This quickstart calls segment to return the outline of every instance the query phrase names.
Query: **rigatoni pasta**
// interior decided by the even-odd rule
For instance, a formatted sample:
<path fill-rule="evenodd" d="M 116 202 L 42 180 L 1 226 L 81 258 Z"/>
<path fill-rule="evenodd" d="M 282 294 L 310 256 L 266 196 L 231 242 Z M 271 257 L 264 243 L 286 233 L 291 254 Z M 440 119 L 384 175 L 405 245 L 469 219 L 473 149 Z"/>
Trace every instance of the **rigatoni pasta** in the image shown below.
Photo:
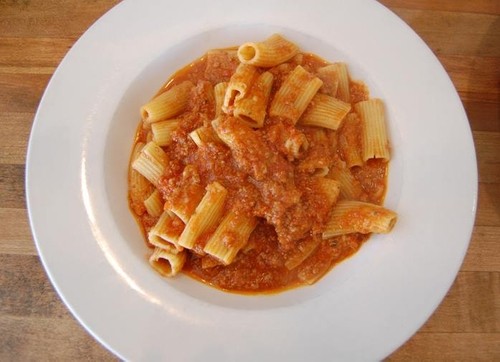
<path fill-rule="evenodd" d="M 205 194 L 205 188 L 201 183 L 199 174 L 197 168 L 191 164 L 187 164 L 184 168 L 176 181 L 177 181 L 177 188 L 168 194 L 164 207 L 164 209 L 169 210 L 173 213 L 185 223 L 187 223 L 195 212 L 197 207 Z"/>
<path fill-rule="evenodd" d="M 202 126 L 189 133 L 189 136 L 198 147 L 202 147 L 211 143 L 218 143 L 222 142 L 215 132 L 213 128 L 206 126 Z"/>
<path fill-rule="evenodd" d="M 389 149 L 386 119 L 382 100 L 370 98 L 367 87 L 351 78 L 345 63 L 338 61 L 331 63 L 300 50 L 298 45 L 276 34 L 260 42 L 249 42 L 235 48 L 213 50 L 172 76 L 158 95 L 140 109 L 142 120 L 137 132 L 129 169 L 129 200 L 131 209 L 144 232 L 150 250 L 149 265 L 161 275 L 171 277 L 181 272 L 220 289 L 241 292 L 277 291 L 314 283 L 336 264 L 355 252 L 373 232 L 384 233 L 391 231 L 397 218 L 396 213 L 382 206 L 388 169 Z"/>
<path fill-rule="evenodd" d="M 227 195 L 227 190 L 217 182 L 208 185 L 206 193 L 196 208 L 195 213 L 191 216 L 178 240 L 178 244 L 182 247 L 192 249 L 194 246 L 198 238 L 206 231 L 212 228 L 218 224 L 223 214 L 225 199 Z"/>
<path fill-rule="evenodd" d="M 155 189 L 148 198 L 144 200 L 144 205 L 148 214 L 155 217 L 159 217 L 163 212 L 163 201 L 160 193 L 158 189 Z"/>
<path fill-rule="evenodd" d="M 264 121 L 266 114 L 266 110 L 273 83 L 273 75 L 268 72 L 264 72 L 256 79 L 249 92 L 243 97 L 235 101 L 233 115 L 252 127 L 259 128 L 263 126 Z"/>
<path fill-rule="evenodd" d="M 330 176 L 338 182 L 339 186 L 340 195 L 345 199 L 350 200 L 355 200 L 359 198 L 362 194 L 362 190 L 360 182 L 355 178 L 348 168 L 339 168 L 331 170 Z"/>
<path fill-rule="evenodd" d="M 257 68 L 251 65 L 239 64 L 235 72 L 232 76 L 227 86 L 224 98 L 222 109 L 224 112 L 229 113 L 231 112 L 235 102 L 244 97 L 251 88 L 258 74 Z"/>
<path fill-rule="evenodd" d="M 333 64 L 337 72 L 338 78 L 337 98 L 345 102 L 349 103 L 351 102 L 350 87 L 350 78 L 346 63 L 340 62 L 337 63 Z"/>
<path fill-rule="evenodd" d="M 360 117 L 355 113 L 350 113 L 346 116 L 339 133 L 338 140 L 339 146 L 339 150 L 348 167 L 350 168 L 356 166 L 362 166 L 364 162 L 363 158 L 362 135 L 362 125 Z"/>
<path fill-rule="evenodd" d="M 330 64 L 320 68 L 316 71 L 316 75 L 323 83 L 322 87 L 320 88 L 320 92 L 333 97 L 337 97 L 337 92 L 339 84 L 339 75 L 338 66 L 335 64 Z"/>
<path fill-rule="evenodd" d="M 370 99 L 370 100 L 357 103 L 354 107 L 356 111 L 362 119 L 363 151 L 363 160 L 366 161 L 372 158 L 379 158 L 389 160 L 390 156 L 389 146 L 385 122 L 385 115 L 383 103 L 380 99 Z"/>
<path fill-rule="evenodd" d="M 282 117 L 294 124 L 296 123 L 311 101 L 316 93 L 323 84 L 321 80 L 305 70 L 302 66 L 298 65 L 288 76 L 275 95 L 270 106 L 270 117 Z"/>
<path fill-rule="evenodd" d="M 347 103 L 330 96 L 323 94 L 317 94 L 312 100 L 308 108 L 299 121 L 300 124 L 310 126 L 315 126 L 327 128 L 334 130 L 337 130 L 345 117 L 351 109 L 350 103 Z"/>
<path fill-rule="evenodd" d="M 143 119 L 146 124 L 155 122 L 173 117 L 183 112 L 188 104 L 189 94 L 193 85 L 190 81 L 185 81 L 180 84 L 173 87 L 154 98 L 141 108 L 141 114 Z"/>
<path fill-rule="evenodd" d="M 148 242 L 156 247 L 167 249 L 174 247 L 178 250 L 183 250 L 183 247 L 179 245 L 178 241 L 181 234 L 185 227 L 185 223 L 172 212 L 169 209 L 160 214 L 159 218 L 155 225 L 150 230 L 148 234 Z"/>
<path fill-rule="evenodd" d="M 166 277 L 170 277 L 174 276 L 179 273 L 182 269 L 186 260 L 186 252 L 175 252 L 161 248 L 155 248 L 154 252 L 149 259 L 149 262 L 151 265 L 157 272 Z"/>
<path fill-rule="evenodd" d="M 167 165 L 168 160 L 167 156 L 163 150 L 153 141 L 152 141 L 143 147 L 140 153 L 137 157 L 132 164 L 132 168 L 143 176 L 154 185 L 157 186 L 162 175 Z"/>
<path fill-rule="evenodd" d="M 321 238 L 317 237 L 313 238 L 314 237 L 310 237 L 302 240 L 298 243 L 297 247 L 290 251 L 286 256 L 286 260 L 285 265 L 288 270 L 292 270 L 296 268 L 304 262 L 315 250 L 319 246 L 321 242 Z"/>
<path fill-rule="evenodd" d="M 325 240 L 335 236 L 356 233 L 360 233 L 364 234 L 371 233 L 387 233 L 391 231 L 396 221 L 397 215 L 392 211 L 378 205 L 363 202 L 350 200 L 344 200 L 338 202 L 333 210 L 324 230 L 322 235 Z"/>
<path fill-rule="evenodd" d="M 245 64 L 249 64 L 260 67 L 272 67 L 283 63 L 290 59 L 300 51 L 297 45 L 289 41 L 278 34 L 274 34 L 263 42 L 250 42 L 242 44 L 238 49 L 238 57 L 240 61 Z"/>
<path fill-rule="evenodd" d="M 145 212 L 145 208 L 144 202 L 154 190 L 154 186 L 140 173 L 131 166 L 129 169 L 129 191 L 130 205 L 136 215 L 141 215 Z M 131 159 L 133 163 L 139 157 L 144 146 L 145 143 L 139 142 L 135 144 L 132 154 Z"/>
<path fill-rule="evenodd" d="M 152 140 L 159 146 L 167 146 L 172 140 L 172 134 L 177 128 L 179 124 L 179 120 L 175 119 L 170 120 L 162 121 L 154 123 L 151 126 L 152 136 Z"/>
<path fill-rule="evenodd" d="M 250 236 L 257 224 L 256 217 L 244 215 L 239 215 L 234 212 L 230 211 L 223 219 L 213 234 L 208 240 L 203 250 L 208 254 L 222 262 L 223 264 L 228 265 L 233 262 L 239 250 L 247 243 Z"/>

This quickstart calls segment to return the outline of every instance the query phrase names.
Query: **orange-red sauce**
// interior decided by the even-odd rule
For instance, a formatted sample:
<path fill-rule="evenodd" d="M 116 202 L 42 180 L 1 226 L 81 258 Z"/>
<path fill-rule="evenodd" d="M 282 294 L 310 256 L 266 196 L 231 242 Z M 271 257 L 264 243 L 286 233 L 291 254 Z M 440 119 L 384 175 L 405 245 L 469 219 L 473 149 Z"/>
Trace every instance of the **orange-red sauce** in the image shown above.
<path fill-rule="evenodd" d="M 165 201 L 171 200 L 188 185 L 183 185 L 181 175 L 186 165 L 195 165 L 203 187 L 216 180 L 230 191 L 224 208 L 259 217 L 259 222 L 247 244 L 239 253 L 235 261 L 226 267 L 204 257 L 190 252 L 183 270 L 187 275 L 224 290 L 239 292 L 262 292 L 277 291 L 315 282 L 339 262 L 356 252 L 369 235 L 354 234 L 321 240 L 318 233 L 323 228 L 330 211 L 321 199 L 315 196 L 315 191 L 310 182 L 311 169 L 308 165 L 320 162 L 327 163 L 331 170 L 344 167 L 343 155 L 338 148 L 338 132 L 324 129 L 324 133 L 328 142 L 316 142 L 314 127 L 294 126 L 277 119 L 266 119 L 263 128 L 251 131 L 247 153 L 235 154 L 223 144 L 211 143 L 199 149 L 187 134 L 202 125 L 209 126 L 215 115 L 213 99 L 208 94 L 216 83 L 228 80 L 238 64 L 230 58 L 217 64 L 208 64 L 211 73 L 205 72 L 210 58 L 203 57 L 176 73 L 160 91 L 160 93 L 185 80 L 191 80 L 196 86 L 192 92 L 187 112 L 178 117 L 182 120 L 178 129 L 174 133 L 172 144 L 163 148 L 169 157 L 169 165 L 160 183 L 160 189 Z M 383 201 L 386 185 L 387 163 L 377 160 L 370 160 L 366 165 L 350 169 L 359 184 L 359 199 L 379 204 Z M 271 69 L 275 78 L 271 98 L 288 74 L 299 64 L 312 73 L 327 63 L 312 54 L 301 54 L 289 62 Z M 298 159 L 290 160 L 280 142 L 283 135 L 290 135 L 295 133 L 304 133 L 309 143 L 309 149 Z M 317 245 L 306 260 L 291 271 L 284 265 L 294 251 L 306 247 L 304 240 L 312 233 L 316 234 Z M 155 223 L 157 219 L 148 215 L 137 205 L 130 205 L 143 229 L 147 232 Z M 352 103 L 368 99 L 368 92 L 365 86 L 358 82 L 351 82 Z M 200 251 L 213 230 L 205 234 L 197 243 L 195 250 Z M 146 142 L 147 131 L 140 128 L 137 133 L 136 142 Z M 265 220 L 275 220 L 276 229 Z M 293 204 L 299 198 L 304 201 L 299 206 Z"/>

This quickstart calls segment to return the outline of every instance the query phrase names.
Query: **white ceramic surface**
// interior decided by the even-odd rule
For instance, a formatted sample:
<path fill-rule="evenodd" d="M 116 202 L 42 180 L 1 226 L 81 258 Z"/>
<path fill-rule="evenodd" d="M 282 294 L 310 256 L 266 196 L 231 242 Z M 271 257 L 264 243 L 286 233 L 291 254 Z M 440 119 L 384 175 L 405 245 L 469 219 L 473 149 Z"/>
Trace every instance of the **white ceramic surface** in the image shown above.
<path fill-rule="evenodd" d="M 54 286 L 72 313 L 95 338 L 121 358 L 132 360 L 202 360 L 235 361 L 274 360 L 286 357 L 288 361 L 319 360 L 373 360 L 385 357 L 413 335 L 437 307 L 454 280 L 468 246 L 476 208 L 477 178 L 475 154 L 468 122 L 454 87 L 439 62 L 417 35 L 392 13 L 374 1 L 261 1 L 245 2 L 184 0 L 178 1 L 124 1 L 105 15 L 88 30 L 66 56 L 48 86 L 38 110 L 29 143 L 26 180 L 30 222 L 41 259 Z M 182 276 L 168 281 L 159 277 L 147 264 L 147 251 L 127 205 L 126 173 L 132 140 L 139 118 L 138 108 L 157 90 L 171 73 L 204 53 L 208 49 L 262 39 L 278 31 L 299 44 L 302 49 L 319 54 L 326 59 L 347 61 L 354 78 L 365 80 L 373 95 L 385 99 L 393 151 L 386 205 L 399 213 L 399 222 L 391 234 L 373 237 L 355 256 L 340 264 L 317 284 L 274 295 L 246 296 L 223 293 Z"/>

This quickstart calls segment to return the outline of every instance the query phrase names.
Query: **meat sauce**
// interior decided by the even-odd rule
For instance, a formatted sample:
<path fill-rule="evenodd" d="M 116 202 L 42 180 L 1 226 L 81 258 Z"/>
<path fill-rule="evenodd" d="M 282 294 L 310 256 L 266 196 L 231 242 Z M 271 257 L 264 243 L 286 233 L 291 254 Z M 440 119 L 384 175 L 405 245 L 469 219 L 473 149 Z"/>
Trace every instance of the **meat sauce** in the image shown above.
<path fill-rule="evenodd" d="M 278 291 L 316 282 L 336 264 L 355 253 L 370 235 L 352 234 L 322 240 L 320 234 L 331 209 L 318 194 L 310 180 L 314 168 L 323 165 L 332 170 L 346 167 L 338 145 L 339 131 L 287 124 L 279 119 L 266 118 L 264 126 L 240 138 L 248 151 L 236 154 L 223 144 L 210 142 L 204 147 L 198 147 L 187 134 L 200 126 L 209 126 L 215 115 L 215 103 L 209 92 L 217 82 L 228 81 L 238 63 L 234 58 L 205 56 L 176 73 L 161 89 L 161 93 L 186 80 L 190 80 L 195 86 L 191 93 L 188 110 L 179 116 L 180 125 L 173 135 L 173 141 L 169 146 L 163 147 L 169 158 L 169 164 L 160 182 L 159 189 L 164 199 L 168 201 L 182 196 L 193 183 L 186 182 L 183 173 L 186 165 L 193 165 L 197 171 L 193 177 L 199 177 L 198 184 L 205 188 L 209 183 L 217 181 L 229 191 L 224 209 L 238 210 L 242 214 L 257 216 L 259 221 L 248 242 L 230 265 L 224 266 L 207 256 L 190 253 L 183 268 L 185 274 L 222 290 L 244 293 L 257 293 Z M 358 184 L 358 200 L 382 204 L 386 188 L 387 163 L 380 160 L 370 160 L 364 165 L 351 168 L 351 172 Z M 271 99 L 286 77 L 298 64 L 313 73 L 327 62 L 312 54 L 299 54 L 288 62 L 269 70 L 274 76 Z M 295 134 L 304 134 L 310 146 L 298 159 L 291 159 L 279 141 L 285 135 L 289 137 Z M 157 219 L 140 210 L 140 206 L 130 205 L 145 233 L 154 225 Z M 368 90 L 361 82 L 351 82 L 352 103 L 368 99 Z M 202 254 L 204 244 L 213 230 L 198 239 L 194 249 Z M 147 142 L 148 130 L 139 127 L 135 142 Z M 295 265 L 293 259 L 295 254 L 308 250 L 308 257 Z"/>

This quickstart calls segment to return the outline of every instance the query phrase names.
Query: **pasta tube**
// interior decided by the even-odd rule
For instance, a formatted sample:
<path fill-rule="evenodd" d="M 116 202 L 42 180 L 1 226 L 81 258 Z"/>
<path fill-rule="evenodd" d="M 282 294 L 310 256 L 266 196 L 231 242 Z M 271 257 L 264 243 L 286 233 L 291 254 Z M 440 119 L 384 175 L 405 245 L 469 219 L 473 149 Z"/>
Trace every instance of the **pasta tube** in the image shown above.
<path fill-rule="evenodd" d="M 339 82 L 339 76 L 337 68 L 339 68 L 335 64 L 331 64 L 320 68 L 316 71 L 316 76 L 323 81 L 323 84 L 319 91 L 323 93 L 336 98 Z"/>
<path fill-rule="evenodd" d="M 159 219 L 156 224 L 152 227 L 148 234 L 148 239 L 151 244 L 157 247 L 161 247 L 167 249 L 173 246 L 178 250 L 183 250 L 183 248 L 178 244 L 178 240 L 185 226 L 181 219 L 178 218 L 174 213 L 169 210 L 165 210 L 161 215 Z"/>
<path fill-rule="evenodd" d="M 232 107 L 236 101 L 244 97 L 250 89 L 255 79 L 258 75 L 257 68 L 253 66 L 244 64 L 240 64 L 231 78 L 227 87 L 222 108 L 225 113 L 232 113 Z"/>
<path fill-rule="evenodd" d="M 156 188 L 149 197 L 145 200 L 144 199 L 144 204 L 149 215 L 153 216 L 158 217 L 163 213 L 163 201 L 160 192 Z"/>
<path fill-rule="evenodd" d="M 212 127 L 207 127 L 203 126 L 196 129 L 189 134 L 190 137 L 193 141 L 199 147 L 201 147 L 206 144 L 211 142 L 214 143 L 220 143 L 222 142 Z"/>
<path fill-rule="evenodd" d="M 196 166 L 187 164 L 182 173 L 182 177 L 180 181 L 181 187 L 178 188 L 176 193 L 172 195 L 166 200 L 165 207 L 171 211 L 185 223 L 187 223 L 195 211 L 197 206 L 203 197 L 205 193 L 204 187 L 200 183 L 200 178 Z"/>
<path fill-rule="evenodd" d="M 163 121 L 153 123 L 151 126 L 152 135 L 152 139 L 157 145 L 162 146 L 166 146 L 170 144 L 172 140 L 172 132 L 178 128 L 179 124 L 179 120 L 175 119 Z"/>
<path fill-rule="evenodd" d="M 172 252 L 168 250 L 160 248 L 155 248 L 155 249 L 149 260 L 150 265 L 159 273 L 163 276 L 168 277 L 174 276 L 179 273 L 182 269 L 186 260 L 186 255 L 185 251 L 177 252 Z"/>
<path fill-rule="evenodd" d="M 297 243 L 297 247 L 292 249 L 287 255 L 285 265 L 288 270 L 293 270 L 301 264 L 313 253 L 322 241 L 320 237 L 309 237 L 302 240 Z"/>
<path fill-rule="evenodd" d="M 248 239 L 256 226 L 257 222 L 255 218 L 242 215 L 238 215 L 233 212 L 229 212 L 221 222 L 214 233 L 207 242 L 203 250 L 208 254 L 219 260 L 225 265 L 232 263 L 238 252 L 248 241 Z"/>
<path fill-rule="evenodd" d="M 184 230 L 180 236 L 178 243 L 179 245 L 188 249 L 192 249 L 196 242 L 196 241 L 204 232 L 217 225 L 222 216 L 224 209 L 224 205 L 227 194 L 227 190 L 217 182 L 213 182 L 207 186 L 207 192 L 197 207 L 194 214 L 189 220 Z"/>
<path fill-rule="evenodd" d="M 333 64 L 336 68 L 338 76 L 338 81 L 337 98 L 347 103 L 351 103 L 350 86 L 350 79 L 346 64 L 341 62 Z"/>
<path fill-rule="evenodd" d="M 154 187 L 142 174 L 133 168 L 129 168 L 129 194 L 132 208 L 137 215 L 142 215 L 145 210 L 144 202 L 152 192 Z M 144 147 L 144 143 L 137 143 L 134 147 L 132 157 L 133 162 L 140 156 L 142 148 Z"/>
<path fill-rule="evenodd" d="M 330 173 L 331 177 L 339 182 L 340 188 L 340 194 L 344 199 L 351 200 L 355 200 L 359 198 L 362 192 L 361 186 L 358 180 L 353 176 L 348 168 L 344 168 L 340 169 L 333 169 Z"/>
<path fill-rule="evenodd" d="M 357 103 L 354 105 L 355 110 L 360 116 L 362 120 L 363 148 L 363 159 L 365 162 L 369 159 L 374 158 L 379 158 L 389 160 L 390 158 L 389 144 L 387 134 L 385 116 L 383 102 L 379 99 L 370 99 L 370 100 Z"/>
<path fill-rule="evenodd" d="M 170 118 L 176 116 L 185 110 L 189 100 L 189 95 L 193 85 L 190 81 L 185 81 L 168 90 L 155 97 L 141 108 L 141 114 L 142 118 L 145 123 L 151 123 Z"/>
<path fill-rule="evenodd" d="M 303 125 L 323 127 L 328 129 L 337 130 L 344 118 L 351 109 L 351 105 L 328 95 L 318 93 L 313 98 L 310 105 L 301 118 L 298 123 Z"/>
<path fill-rule="evenodd" d="M 263 126 L 264 121 L 269 98 L 273 82 L 273 75 L 269 72 L 263 72 L 257 79 L 245 97 L 235 101 L 234 106 L 234 116 L 239 118 L 249 125 L 250 127 L 259 128 Z"/>
<path fill-rule="evenodd" d="M 220 82 L 214 86 L 215 108 L 215 118 L 219 117 L 221 113 L 227 88 L 228 86 L 228 82 Z"/>
<path fill-rule="evenodd" d="M 341 200 L 334 207 L 322 236 L 325 239 L 340 235 L 355 233 L 387 233 L 391 231 L 397 219 L 397 214 L 390 210 L 378 205 L 357 201 Z"/>
<path fill-rule="evenodd" d="M 238 57 L 241 63 L 254 65 L 260 67 L 272 67 L 287 61 L 297 54 L 299 50 L 298 46 L 282 37 L 278 34 L 274 34 L 263 42 L 248 42 L 241 45 L 238 49 Z"/>
<path fill-rule="evenodd" d="M 361 141 L 361 121 L 358 115 L 354 112 L 348 114 L 345 119 L 339 132 L 338 145 L 342 156 L 349 168 L 363 165 Z"/>
<path fill-rule="evenodd" d="M 151 141 L 144 147 L 139 155 L 132 164 L 132 168 L 141 174 L 153 184 L 157 186 L 162 175 L 167 165 L 168 159 L 165 153 L 155 142 Z"/>
<path fill-rule="evenodd" d="M 302 66 L 299 65 L 290 73 L 277 92 L 271 103 L 270 110 L 270 117 L 279 117 L 289 120 L 292 124 L 296 123 L 309 104 L 316 93 L 323 84 L 321 80 L 305 70 Z"/>

